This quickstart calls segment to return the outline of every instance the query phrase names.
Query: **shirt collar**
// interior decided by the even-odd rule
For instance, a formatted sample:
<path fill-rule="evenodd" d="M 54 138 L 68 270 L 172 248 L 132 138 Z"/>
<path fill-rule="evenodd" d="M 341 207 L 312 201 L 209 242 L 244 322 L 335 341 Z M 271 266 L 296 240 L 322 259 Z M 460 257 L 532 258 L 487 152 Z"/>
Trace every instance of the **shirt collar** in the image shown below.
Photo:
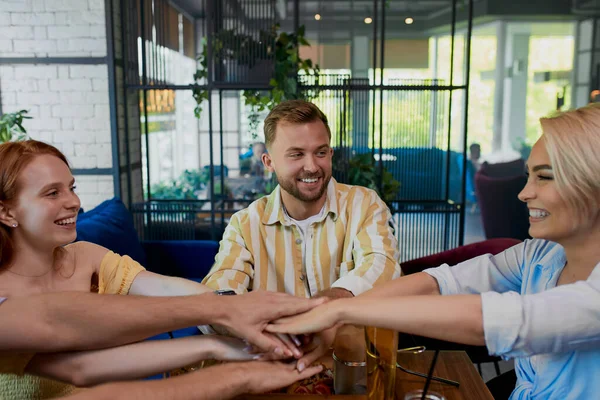
<path fill-rule="evenodd" d="M 542 270 L 548 272 L 552 273 L 564 267 L 566 262 L 566 255 L 563 247 L 559 244 L 554 242 L 546 241 L 545 245 L 554 247 L 549 251 L 548 251 L 537 261 L 536 266 Z"/>
<path fill-rule="evenodd" d="M 290 218 L 286 216 L 281 198 L 281 189 L 279 184 L 268 197 L 267 203 L 264 214 L 261 222 L 266 225 L 272 225 L 278 222 L 284 226 L 288 226 L 292 224 Z M 334 221 L 338 219 L 338 211 L 339 207 L 338 200 L 336 193 L 336 186 L 337 182 L 332 177 L 327 188 L 323 217 L 321 221 L 331 213 Z"/>

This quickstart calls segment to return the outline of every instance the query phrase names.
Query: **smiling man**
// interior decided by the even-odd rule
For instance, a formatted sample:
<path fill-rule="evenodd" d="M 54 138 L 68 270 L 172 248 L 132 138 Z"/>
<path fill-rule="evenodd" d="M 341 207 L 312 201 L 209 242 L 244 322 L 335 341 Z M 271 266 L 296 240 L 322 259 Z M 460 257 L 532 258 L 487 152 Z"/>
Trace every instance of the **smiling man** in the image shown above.
<path fill-rule="evenodd" d="M 265 142 L 268 152 L 261 156 L 265 167 L 276 175 L 279 185 L 270 195 L 257 200 L 246 209 L 234 214 L 224 234 L 214 266 L 203 282 L 213 289 L 230 289 L 239 294 L 258 289 L 283 292 L 302 297 L 325 296 L 331 298 L 356 296 L 382 283 L 392 280 L 400 275 L 398 244 L 391 225 L 391 212 L 374 190 L 338 183 L 332 177 L 332 161 L 331 134 L 326 117 L 319 108 L 312 103 L 300 100 L 282 102 L 269 113 L 264 124 Z M 305 348 L 305 356 L 298 361 L 299 371 L 316 360 L 333 342 L 335 330 L 321 334 Z"/>

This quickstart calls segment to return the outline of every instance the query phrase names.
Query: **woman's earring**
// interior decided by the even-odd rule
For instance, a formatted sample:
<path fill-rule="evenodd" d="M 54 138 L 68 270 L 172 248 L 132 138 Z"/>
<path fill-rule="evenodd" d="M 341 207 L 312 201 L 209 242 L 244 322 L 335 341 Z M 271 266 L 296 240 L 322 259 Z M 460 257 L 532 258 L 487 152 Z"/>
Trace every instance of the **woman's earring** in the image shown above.
<path fill-rule="evenodd" d="M 19 225 L 17 223 L 13 223 L 12 226 L 14 228 L 15 228 Z"/>

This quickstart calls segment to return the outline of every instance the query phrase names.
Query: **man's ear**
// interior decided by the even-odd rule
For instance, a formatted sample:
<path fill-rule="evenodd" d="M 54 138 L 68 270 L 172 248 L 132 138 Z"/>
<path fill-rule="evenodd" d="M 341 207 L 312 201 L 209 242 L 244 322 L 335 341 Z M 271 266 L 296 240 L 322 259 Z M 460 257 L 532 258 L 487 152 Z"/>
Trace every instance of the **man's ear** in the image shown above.
<path fill-rule="evenodd" d="M 12 214 L 11 210 L 8 207 L 4 202 L 0 202 L 0 223 L 10 227 L 13 227 L 17 222 Z"/>
<path fill-rule="evenodd" d="M 269 172 L 274 173 L 273 161 L 268 153 L 263 153 L 261 157 L 263 163 L 265 167 Z"/>

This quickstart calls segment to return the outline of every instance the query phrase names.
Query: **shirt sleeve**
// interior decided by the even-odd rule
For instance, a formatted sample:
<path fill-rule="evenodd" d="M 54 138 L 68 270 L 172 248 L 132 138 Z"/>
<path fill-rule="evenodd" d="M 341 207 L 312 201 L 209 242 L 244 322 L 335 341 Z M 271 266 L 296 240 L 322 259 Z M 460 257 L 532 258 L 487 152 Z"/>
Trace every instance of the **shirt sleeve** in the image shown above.
<path fill-rule="evenodd" d="M 361 222 L 356 235 L 353 240 L 353 262 L 343 264 L 340 268 L 340 278 L 333 283 L 332 287 L 337 287 L 345 289 L 351 292 L 356 296 L 378 285 L 399 277 L 401 272 L 399 262 L 399 247 L 391 225 L 392 217 L 387 206 L 374 191 L 369 191 L 370 195 L 363 203 L 365 208 L 362 213 Z M 352 209 L 361 209 L 363 205 L 358 205 Z"/>
<path fill-rule="evenodd" d="M 588 280 L 553 288 L 541 293 L 521 295 L 514 292 L 500 293 L 490 292 L 482 294 L 482 306 L 485 341 L 490 353 L 501 356 L 506 359 L 548 353 L 568 352 L 578 350 L 586 350 L 600 347 L 600 270 L 597 266 Z"/>
<path fill-rule="evenodd" d="M 109 250 L 102 260 L 98 276 L 98 294 L 116 294 L 127 295 L 134 280 L 139 273 L 146 269 L 128 256 L 121 256 Z"/>
<path fill-rule="evenodd" d="M 528 243 L 524 242 L 514 246 L 494 256 L 490 254 L 483 255 L 458 264 L 452 267 L 446 264 L 436 268 L 423 270 L 437 280 L 442 295 L 461 294 L 479 294 L 490 291 L 501 292 L 513 291 L 520 292 L 525 251 Z"/>
<path fill-rule="evenodd" d="M 220 245 L 219 251 L 215 258 L 215 263 L 205 278 L 202 283 L 214 290 L 234 290 L 238 295 L 247 292 L 254 275 L 254 270 L 253 266 L 254 262 L 252 253 L 247 248 L 240 229 L 240 222 L 238 216 L 234 215 L 226 228 L 222 239 Z"/>

